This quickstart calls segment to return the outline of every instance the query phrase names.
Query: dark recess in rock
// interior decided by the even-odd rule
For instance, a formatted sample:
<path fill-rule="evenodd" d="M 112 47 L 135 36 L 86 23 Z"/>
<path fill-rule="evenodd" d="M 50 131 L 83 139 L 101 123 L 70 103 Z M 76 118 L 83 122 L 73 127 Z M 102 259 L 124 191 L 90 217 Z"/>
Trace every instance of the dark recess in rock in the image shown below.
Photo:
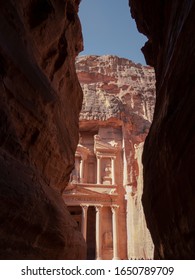
<path fill-rule="evenodd" d="M 43 21 L 47 20 L 47 19 L 51 13 L 54 13 L 54 9 L 50 1 L 51 0 L 34 0 L 36 1 L 32 1 L 32 2 L 29 9 L 29 22 L 30 28 L 34 28 L 40 25 Z"/>
<path fill-rule="evenodd" d="M 57 72 L 61 67 L 63 65 L 68 53 L 67 52 L 67 43 L 65 35 L 65 33 L 64 31 L 59 40 L 58 47 L 58 58 L 56 60 L 54 65 L 54 69 L 53 73 Z"/>
<path fill-rule="evenodd" d="M 0 75 L 2 79 L 5 75 L 6 73 L 6 67 L 5 58 L 4 60 L 3 56 L 0 55 Z"/>

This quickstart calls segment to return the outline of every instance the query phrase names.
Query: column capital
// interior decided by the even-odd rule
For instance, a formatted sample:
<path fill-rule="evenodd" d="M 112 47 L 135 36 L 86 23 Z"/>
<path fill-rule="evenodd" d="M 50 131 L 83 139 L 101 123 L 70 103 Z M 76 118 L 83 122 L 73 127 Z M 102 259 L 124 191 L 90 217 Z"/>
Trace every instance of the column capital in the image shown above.
<path fill-rule="evenodd" d="M 126 188 L 126 195 L 129 195 L 134 196 L 136 194 L 136 190 L 133 185 L 126 185 L 125 190 Z"/>
<path fill-rule="evenodd" d="M 87 204 L 80 204 L 80 206 L 84 209 L 88 209 L 89 205 Z"/>
<path fill-rule="evenodd" d="M 102 159 L 103 157 L 101 154 L 97 153 L 96 154 L 97 159 Z"/>
<path fill-rule="evenodd" d="M 112 213 L 114 213 L 118 210 L 119 206 L 120 205 L 112 205 L 110 206 L 111 208 Z"/>
<path fill-rule="evenodd" d="M 98 212 L 102 209 L 103 205 L 94 205 L 97 212 Z"/>

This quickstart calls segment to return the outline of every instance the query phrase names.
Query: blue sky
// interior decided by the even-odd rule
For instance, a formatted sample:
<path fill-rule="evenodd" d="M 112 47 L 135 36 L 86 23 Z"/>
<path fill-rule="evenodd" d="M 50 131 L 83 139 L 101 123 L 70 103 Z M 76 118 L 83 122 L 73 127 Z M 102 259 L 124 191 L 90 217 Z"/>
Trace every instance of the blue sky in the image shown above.
<path fill-rule="evenodd" d="M 81 21 L 84 40 L 84 51 L 80 53 L 80 55 L 91 54 L 99 55 L 110 54 L 130 59 L 137 63 L 145 64 L 145 60 L 143 55 L 140 49 L 144 45 L 146 41 L 146 37 L 141 34 L 137 31 L 136 26 L 134 21 L 131 17 L 130 12 L 128 5 L 128 0 L 82 0 L 80 5 L 79 12 L 79 16 Z"/>

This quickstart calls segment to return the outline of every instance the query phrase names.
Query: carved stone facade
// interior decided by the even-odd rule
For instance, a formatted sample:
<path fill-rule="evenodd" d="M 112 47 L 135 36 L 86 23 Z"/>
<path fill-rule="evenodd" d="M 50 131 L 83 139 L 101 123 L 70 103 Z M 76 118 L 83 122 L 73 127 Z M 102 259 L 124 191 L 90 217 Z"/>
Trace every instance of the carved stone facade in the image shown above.
<path fill-rule="evenodd" d="M 105 138 L 105 128 L 100 129 L 96 132 L 92 132 L 80 131 L 80 139 L 75 156 L 75 168 L 72 173 L 69 185 L 64 193 L 64 199 L 75 219 L 79 225 L 87 244 L 88 242 L 88 234 L 91 235 L 95 234 L 94 250 L 88 252 L 88 259 L 126 259 L 126 244 L 118 242 L 118 236 L 121 231 L 126 231 L 126 229 L 118 225 L 118 223 L 125 225 L 126 216 L 125 215 L 124 201 L 120 207 L 120 200 L 124 195 L 124 190 L 121 184 L 122 176 L 120 176 L 120 171 L 122 168 L 122 146 L 121 129 L 116 129 L 119 132 L 117 140 Z M 95 224 L 95 232 L 87 232 L 87 227 L 90 219 L 88 213 L 88 208 L 93 207 L 96 213 L 94 221 L 91 222 Z M 80 212 L 79 210 L 80 219 L 78 219 L 78 213 L 71 211 L 76 207 L 80 206 Z M 118 219 L 118 214 L 120 211 L 120 222 Z M 119 245 L 121 254 L 119 255 Z M 104 134 L 104 138 L 100 136 Z"/>
<path fill-rule="evenodd" d="M 150 235 L 147 229 L 142 207 L 141 200 L 143 186 L 141 156 L 143 143 L 150 125 L 154 104 L 154 88 L 153 69 L 134 64 L 127 60 L 111 56 L 98 57 L 93 56 L 79 58 L 76 66 L 78 75 L 84 94 L 83 107 L 80 116 L 80 139 L 75 156 L 75 168 L 71 175 L 70 182 L 63 194 L 64 200 L 82 232 L 87 244 L 87 259 L 153 259 L 153 246 Z M 117 92 L 110 89 L 110 82 L 114 88 L 118 88 Z"/>
<path fill-rule="evenodd" d="M 135 208 L 134 204 L 135 194 L 130 186 L 124 186 L 124 173 L 126 173 L 124 161 L 123 133 L 122 126 L 116 127 L 106 126 L 104 127 L 99 127 L 97 131 L 80 131 L 80 139 L 75 156 L 75 168 L 72 173 L 69 184 L 64 192 L 63 196 L 70 212 L 74 217 L 86 241 L 88 250 L 87 255 L 87 259 L 115 259 L 113 260 L 122 259 L 139 258 L 148 259 L 153 257 L 153 246 L 148 232 L 144 223 L 143 213 L 140 219 L 141 205 Z M 133 224 L 136 220 L 140 227 L 144 228 L 142 239 L 136 238 L 132 241 L 133 234 L 139 234 Z M 146 239 L 147 233 L 150 244 L 145 247 L 143 241 Z M 139 240 L 136 246 L 137 253 L 136 254 L 133 242 Z M 136 203 L 141 204 L 136 198 Z"/>

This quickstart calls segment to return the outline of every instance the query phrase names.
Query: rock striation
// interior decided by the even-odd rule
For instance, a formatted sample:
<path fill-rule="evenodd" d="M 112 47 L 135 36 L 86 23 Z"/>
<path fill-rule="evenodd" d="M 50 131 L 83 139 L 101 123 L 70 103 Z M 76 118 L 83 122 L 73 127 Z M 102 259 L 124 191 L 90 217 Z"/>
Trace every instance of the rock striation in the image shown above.
<path fill-rule="evenodd" d="M 80 114 L 80 131 L 83 136 L 82 140 L 87 146 L 89 140 L 84 140 L 84 134 L 92 132 L 97 133 L 102 140 L 111 143 L 115 140 L 122 149 L 121 159 L 118 155 L 116 166 L 116 180 L 118 187 L 118 195 L 122 197 L 116 202 L 120 204 L 119 211 L 120 221 L 121 227 L 119 231 L 120 238 L 124 239 L 124 243 L 120 248 L 120 257 L 124 259 L 148 259 L 153 258 L 153 245 L 148 231 L 146 226 L 141 203 L 141 199 L 143 186 L 141 157 L 143 148 L 143 143 L 148 132 L 152 120 L 155 100 L 155 82 L 154 71 L 152 67 L 144 66 L 140 64 L 136 64 L 129 60 L 110 55 L 103 56 L 81 56 L 76 59 L 76 64 L 77 74 L 84 93 L 82 110 Z M 127 246 L 127 251 L 125 254 L 125 246 Z M 127 238 L 127 245 L 124 244 Z M 126 230 L 124 226 L 127 222 Z M 124 233 L 127 232 L 127 237 Z"/>
<path fill-rule="evenodd" d="M 81 56 L 76 59 L 76 68 L 78 77 L 83 89 L 84 95 L 82 110 L 80 116 L 80 120 L 86 119 L 91 120 L 95 119 L 96 117 L 100 120 L 107 120 L 110 118 L 123 119 L 123 113 L 133 116 L 134 115 L 138 115 L 145 120 L 151 122 L 153 114 L 154 94 L 154 73 L 151 67 L 145 67 L 140 64 L 136 64 L 129 60 L 124 58 L 120 58 L 116 56 L 108 55 L 103 56 Z"/>
<path fill-rule="evenodd" d="M 145 144 L 143 160 L 144 168 L 144 183 L 143 204 L 148 226 L 150 230 L 156 249 L 156 258 L 165 259 L 195 259 L 195 221 L 193 215 L 195 208 L 195 188 L 194 181 L 195 151 L 194 145 L 195 133 L 194 127 L 195 123 L 194 105 L 195 103 L 195 85 L 194 80 L 195 70 L 195 40 L 193 35 L 195 22 L 195 1 L 177 1 L 153 1 L 148 2 L 141 0 L 130 0 L 131 12 L 137 23 L 138 30 L 146 35 L 149 39 L 143 49 L 145 56 L 147 62 L 155 68 L 156 78 L 156 104 L 153 122 Z"/>
<path fill-rule="evenodd" d="M 74 0 L 63 1 L 59 0 L 13 1 L 0 2 L 0 132 L 0 219 L 1 223 L 0 236 L 0 259 L 77 259 L 85 257 L 85 247 L 84 240 L 66 208 L 62 199 L 61 194 L 69 179 L 69 175 L 74 165 L 74 154 L 78 140 L 78 119 L 82 101 L 82 91 L 75 70 L 75 58 L 82 49 L 82 37 L 80 24 L 77 14 L 80 1 Z"/>

